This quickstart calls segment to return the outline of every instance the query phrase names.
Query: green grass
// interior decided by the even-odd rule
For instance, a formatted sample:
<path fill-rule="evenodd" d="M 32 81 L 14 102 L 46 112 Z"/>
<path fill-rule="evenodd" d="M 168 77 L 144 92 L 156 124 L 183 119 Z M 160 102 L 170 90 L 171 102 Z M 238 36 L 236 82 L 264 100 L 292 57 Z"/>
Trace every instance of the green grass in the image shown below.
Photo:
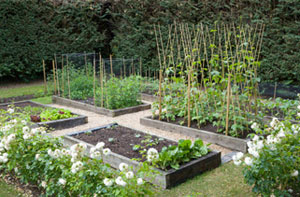
<path fill-rule="evenodd" d="M 242 173 L 242 166 L 236 166 L 231 162 L 226 164 L 225 164 L 216 169 L 195 177 L 175 187 L 168 190 L 163 191 L 157 194 L 157 197 L 197 197 L 201 196 L 216 197 L 229 197 L 233 196 L 237 197 L 241 196 L 242 197 L 248 197 L 255 196 L 251 191 L 251 187 L 244 183 L 244 179 Z"/>
<path fill-rule="evenodd" d="M 22 194 L 18 191 L 17 190 L 14 186 L 10 185 L 9 185 L 6 183 L 1 179 L 0 180 L 0 196 L 3 197 L 13 197 L 22 196 Z"/>
<path fill-rule="evenodd" d="M 0 92 L 1 98 L 16 97 L 16 96 L 31 95 L 42 94 L 44 90 L 44 85 L 42 84 L 38 85 L 26 84 L 25 85 L 9 88 L 0 88 Z"/>
<path fill-rule="evenodd" d="M 42 97 L 33 99 L 31 100 L 42 104 L 51 104 L 52 102 L 52 97 L 50 96 L 46 96 L 48 97 Z"/>

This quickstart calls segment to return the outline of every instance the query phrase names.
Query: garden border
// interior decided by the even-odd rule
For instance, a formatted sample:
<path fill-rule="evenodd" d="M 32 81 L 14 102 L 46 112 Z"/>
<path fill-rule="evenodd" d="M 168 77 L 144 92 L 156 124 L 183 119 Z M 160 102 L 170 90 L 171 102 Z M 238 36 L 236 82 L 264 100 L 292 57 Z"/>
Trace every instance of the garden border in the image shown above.
<path fill-rule="evenodd" d="M 144 103 L 140 105 L 131 107 L 121 108 L 123 109 L 111 110 L 99 107 L 94 106 L 89 104 L 83 103 L 69 99 L 56 96 L 52 96 L 52 99 L 53 103 L 64 105 L 72 107 L 79 109 L 91 111 L 96 113 L 99 114 L 107 116 L 112 117 L 118 116 L 126 114 L 133 113 L 149 109 L 151 109 L 151 104 Z"/>
<path fill-rule="evenodd" d="M 251 139 L 242 139 L 224 135 L 219 134 L 203 130 L 193 128 L 189 128 L 185 126 L 182 126 L 170 123 L 157 120 L 153 120 L 151 116 L 147 116 L 149 117 L 141 118 L 139 123 L 145 126 L 152 127 L 163 130 L 175 133 L 177 133 L 181 134 L 195 138 L 200 138 L 204 141 L 219 145 L 230 149 L 239 151 L 243 152 L 247 152 L 247 142 Z"/>
<path fill-rule="evenodd" d="M 142 100 L 150 102 L 154 102 L 158 100 L 158 97 L 154 95 L 144 93 L 140 93 L 141 99 Z"/>
<path fill-rule="evenodd" d="M 77 117 L 73 117 L 65 119 L 56 120 L 44 122 L 34 123 L 35 124 L 31 126 L 33 127 L 44 127 L 56 129 L 65 129 L 70 128 L 87 123 L 88 122 L 88 118 L 87 116 L 71 112 L 73 113 L 71 114 L 77 115 Z M 29 100 L 26 100 L 17 102 L 10 103 L 6 103 L 0 104 L 0 106 L 4 106 L 12 104 L 23 103 L 32 103 L 41 107 L 57 109 L 57 108 L 47 105 L 42 104 Z"/>
<path fill-rule="evenodd" d="M 167 189 L 185 181 L 186 179 L 191 178 L 199 174 L 204 172 L 218 167 L 221 163 L 221 152 L 212 151 L 205 156 L 198 158 L 200 159 L 193 160 L 187 163 L 182 165 L 178 170 L 172 169 L 167 171 L 163 171 L 159 169 L 154 168 L 159 174 L 153 179 L 145 179 L 151 182 L 162 187 L 163 189 Z M 120 163 L 126 163 L 133 167 L 133 171 L 141 164 L 138 162 L 130 159 L 124 156 L 111 152 L 111 154 L 107 156 L 103 156 L 103 162 L 110 164 L 114 168 L 118 169 Z M 83 131 L 70 133 L 64 136 L 64 140 L 63 142 L 64 146 L 70 146 L 74 144 L 81 143 L 86 144 L 88 148 L 86 153 L 88 153 L 91 147 L 94 147 L 94 145 L 85 142 L 72 137 L 72 135 L 89 132 L 110 126 L 119 124 L 114 123 L 107 125 L 90 129 Z M 134 131 L 145 133 L 145 132 L 139 130 L 133 129 Z M 171 139 L 165 138 L 166 139 L 172 141 Z"/>

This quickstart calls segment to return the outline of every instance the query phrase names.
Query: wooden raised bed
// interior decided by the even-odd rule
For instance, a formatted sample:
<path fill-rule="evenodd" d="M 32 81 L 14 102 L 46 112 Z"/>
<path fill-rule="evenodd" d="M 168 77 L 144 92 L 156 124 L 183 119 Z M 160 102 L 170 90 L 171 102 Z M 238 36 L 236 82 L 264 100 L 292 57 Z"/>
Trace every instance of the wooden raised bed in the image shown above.
<path fill-rule="evenodd" d="M 141 95 L 141 100 L 152 102 L 154 102 L 158 100 L 158 97 L 154 95 L 143 93 L 139 94 Z"/>
<path fill-rule="evenodd" d="M 80 102 L 69 99 L 56 96 L 52 96 L 52 99 L 53 103 L 64 105 L 76 108 L 90 111 L 94 112 L 98 114 L 109 116 L 109 117 L 113 117 L 123 115 L 125 114 L 137 112 L 149 109 L 151 108 L 151 104 L 148 104 L 144 103 L 140 105 L 121 109 L 111 110 L 104 108 L 98 107 L 93 105 Z"/>
<path fill-rule="evenodd" d="M 150 117 L 141 118 L 140 121 L 141 124 L 147 126 L 167 131 L 181 134 L 195 138 L 200 138 L 205 141 L 225 147 L 231 149 L 243 152 L 247 152 L 247 142 L 251 139 L 242 139 L 224 135 L 215 133 L 208 131 L 192 128 L 162 121 L 152 119 L 151 115 Z"/>
<path fill-rule="evenodd" d="M 178 170 L 172 169 L 165 171 L 158 169 L 156 169 L 159 173 L 158 177 L 157 175 L 153 181 L 153 179 L 147 180 L 160 186 L 165 189 L 172 187 L 178 184 L 183 182 L 187 179 L 204 172 L 218 167 L 221 163 L 221 152 L 212 151 L 204 156 L 194 160 L 182 165 Z M 131 166 L 135 169 L 140 165 L 140 163 L 129 158 L 125 156 L 113 152 L 108 156 L 103 156 L 103 162 L 110 164 L 114 168 L 118 169 L 120 163 L 124 162 Z M 87 144 L 87 153 L 89 152 L 90 148 L 94 146 L 94 145 L 85 142 L 76 138 L 73 136 L 88 132 L 95 132 L 101 129 L 105 128 L 110 127 L 118 124 L 111 124 L 101 127 L 99 127 L 84 131 L 72 133 L 64 136 L 64 145 L 68 147 L 78 143 L 83 143 Z M 131 129 L 137 132 L 144 133 L 137 130 Z M 165 139 L 169 141 L 176 142 L 169 139 Z"/>
<path fill-rule="evenodd" d="M 61 129 L 71 128 L 76 126 L 84 124 L 88 122 L 88 118 L 87 116 L 79 115 L 81 114 L 71 113 L 74 115 L 78 115 L 75 117 L 73 117 L 65 119 L 56 120 L 44 122 L 39 122 L 34 124 L 32 127 L 42 127 L 52 128 L 56 130 Z M 38 107 L 50 108 L 54 108 L 47 105 L 42 104 L 34 102 L 29 100 L 24 100 L 26 101 L 23 101 L 11 103 L 0 104 L 0 108 L 3 108 L 9 105 L 14 104 L 17 108 L 18 106 L 19 105 L 23 105 L 28 103 L 28 105 Z"/>

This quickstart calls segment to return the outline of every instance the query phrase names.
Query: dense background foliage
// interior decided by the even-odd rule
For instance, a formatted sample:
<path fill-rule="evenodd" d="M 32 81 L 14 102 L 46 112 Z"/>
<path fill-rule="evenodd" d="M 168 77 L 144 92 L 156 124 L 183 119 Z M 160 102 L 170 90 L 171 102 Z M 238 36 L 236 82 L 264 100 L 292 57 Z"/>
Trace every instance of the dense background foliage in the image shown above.
<path fill-rule="evenodd" d="M 299 84 L 300 64 L 300 5 L 298 0 L 219 0 L 215 1 L 199 0 L 148 0 L 140 1 L 132 0 L 96 2 L 83 2 L 79 1 L 75 4 L 64 3 L 64 4 L 55 3 L 45 0 L 38 0 L 18 1 L 5 0 L 0 2 L 0 15 L 3 21 L 0 25 L 0 41 L 1 45 L 0 52 L 0 78 L 10 76 L 16 78 L 28 79 L 36 76 L 41 70 L 41 59 L 51 60 L 53 54 L 89 51 L 101 51 L 105 58 L 111 51 L 115 57 L 142 57 L 144 66 L 153 70 L 158 67 L 155 37 L 152 24 L 162 24 L 162 32 L 166 32 L 166 27 L 174 21 L 196 24 L 201 22 L 210 26 L 217 21 L 230 23 L 230 22 L 254 24 L 258 22 L 266 24 L 266 29 L 262 48 L 260 76 L 264 81 L 276 81 Z M 47 66 L 51 67 L 50 61 Z"/>

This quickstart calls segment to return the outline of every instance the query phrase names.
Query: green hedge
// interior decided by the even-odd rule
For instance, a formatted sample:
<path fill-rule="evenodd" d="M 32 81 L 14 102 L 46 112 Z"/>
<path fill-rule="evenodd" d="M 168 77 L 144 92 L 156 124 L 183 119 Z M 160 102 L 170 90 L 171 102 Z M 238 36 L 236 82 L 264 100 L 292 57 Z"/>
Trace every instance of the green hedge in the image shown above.
<path fill-rule="evenodd" d="M 42 59 L 46 60 L 48 67 L 51 67 L 51 61 L 47 61 L 53 59 L 54 54 L 88 51 L 104 51 L 105 43 L 109 42 L 107 34 L 107 16 L 100 3 L 89 3 L 83 2 L 76 4 L 64 4 L 55 5 L 48 1 L 25 0 L 27 1 L 6 0 L 0 1 L 0 16 L 1 20 L 0 27 L 0 78 L 7 77 L 17 78 L 27 80 L 38 77 L 42 70 Z"/>
<path fill-rule="evenodd" d="M 41 59 L 51 60 L 54 54 L 89 51 L 100 51 L 106 58 L 109 53 L 113 53 L 114 57 L 142 58 L 145 67 L 155 70 L 158 66 L 155 38 L 153 30 L 153 24 L 161 24 L 162 30 L 166 34 L 167 25 L 175 21 L 196 24 L 201 22 L 211 26 L 215 21 L 228 22 L 241 22 L 251 24 L 259 22 L 266 24 L 261 56 L 262 63 L 259 75 L 265 81 L 276 81 L 288 83 L 300 84 L 300 34 L 300 5 L 299 0 L 218 0 L 213 1 L 201 0 L 148 0 L 138 1 L 134 0 L 110 1 L 78 1 L 74 4 L 64 3 L 66 4 L 53 3 L 49 0 L 28 0 L 24 1 L 16 0 L 1 0 L 0 5 L 0 16 L 2 20 L 0 24 L 0 79 L 7 76 L 24 79 L 36 78 L 41 72 Z M 51 67 L 50 60 L 47 65 Z"/>

